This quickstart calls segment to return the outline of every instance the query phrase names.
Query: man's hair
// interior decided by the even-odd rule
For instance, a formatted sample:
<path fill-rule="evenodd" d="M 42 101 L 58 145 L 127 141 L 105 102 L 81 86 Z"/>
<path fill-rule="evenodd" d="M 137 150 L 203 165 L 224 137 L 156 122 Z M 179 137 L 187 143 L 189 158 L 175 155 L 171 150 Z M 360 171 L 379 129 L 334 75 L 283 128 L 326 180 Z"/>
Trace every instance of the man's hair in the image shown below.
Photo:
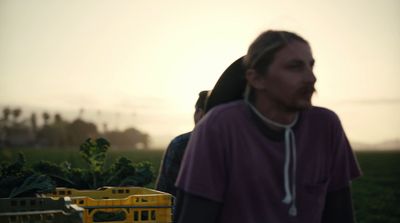
<path fill-rule="evenodd" d="M 296 40 L 306 43 L 308 42 L 293 32 L 268 30 L 259 35 L 250 46 L 246 55 L 238 59 L 234 62 L 223 72 L 211 92 L 207 100 L 205 112 L 207 112 L 217 105 L 236 100 L 243 99 L 246 89 L 247 82 L 245 78 L 246 69 L 253 69 L 262 74 L 268 67 L 271 64 L 275 54 L 281 49 L 289 43 Z"/>
<path fill-rule="evenodd" d="M 205 108 L 206 103 L 209 91 L 205 90 L 203 91 L 202 91 L 198 94 L 198 98 L 196 102 L 195 107 L 196 109 L 200 109 L 204 110 Z"/>
<path fill-rule="evenodd" d="M 262 73 L 267 70 L 267 69 L 272 62 L 276 53 L 281 49 L 290 43 L 294 41 L 298 41 L 303 42 L 309 44 L 306 40 L 294 33 L 286 31 L 281 31 L 269 30 L 260 34 L 253 42 L 249 47 L 247 54 L 244 58 L 243 62 L 247 69 L 253 69 L 260 73 Z"/>

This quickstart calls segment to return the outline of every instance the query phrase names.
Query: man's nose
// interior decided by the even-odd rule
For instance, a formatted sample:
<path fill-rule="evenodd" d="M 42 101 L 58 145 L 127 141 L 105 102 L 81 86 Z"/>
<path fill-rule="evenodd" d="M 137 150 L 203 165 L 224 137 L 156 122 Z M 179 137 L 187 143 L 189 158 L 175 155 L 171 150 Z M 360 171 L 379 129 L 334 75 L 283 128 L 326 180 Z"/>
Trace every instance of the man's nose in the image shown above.
<path fill-rule="evenodd" d="M 305 77 L 305 82 L 314 84 L 317 81 L 316 76 L 315 76 L 312 68 L 311 68 L 307 70 Z"/>

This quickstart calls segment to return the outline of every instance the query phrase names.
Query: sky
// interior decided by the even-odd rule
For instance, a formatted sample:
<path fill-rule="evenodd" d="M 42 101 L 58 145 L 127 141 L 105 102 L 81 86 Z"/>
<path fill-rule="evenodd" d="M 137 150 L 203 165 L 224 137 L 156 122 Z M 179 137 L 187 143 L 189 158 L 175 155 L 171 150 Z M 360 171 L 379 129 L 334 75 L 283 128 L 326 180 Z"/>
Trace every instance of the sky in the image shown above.
<path fill-rule="evenodd" d="M 0 0 L 0 107 L 23 108 L 23 115 L 28 116 L 30 111 L 60 113 L 67 119 L 77 118 L 80 109 L 84 110 L 83 117 L 98 124 L 108 123 L 109 128 L 122 129 L 132 126 L 150 134 L 153 147 L 165 148 L 174 136 L 192 130 L 194 105 L 198 92 L 212 88 L 223 71 L 235 60 L 245 54 L 250 43 L 263 31 L 270 29 L 288 30 L 298 33 L 310 42 L 316 62 L 315 67 L 317 93 L 313 99 L 314 105 L 328 107 L 338 114 L 349 138 L 352 142 L 375 143 L 396 139 L 400 141 L 400 49 L 400 0 L 339 0 L 335 1 L 307 0 L 300 1 L 292 0 L 273 1 L 263 0 L 204 0 L 200 1 L 156 0 L 109 0 Z"/>

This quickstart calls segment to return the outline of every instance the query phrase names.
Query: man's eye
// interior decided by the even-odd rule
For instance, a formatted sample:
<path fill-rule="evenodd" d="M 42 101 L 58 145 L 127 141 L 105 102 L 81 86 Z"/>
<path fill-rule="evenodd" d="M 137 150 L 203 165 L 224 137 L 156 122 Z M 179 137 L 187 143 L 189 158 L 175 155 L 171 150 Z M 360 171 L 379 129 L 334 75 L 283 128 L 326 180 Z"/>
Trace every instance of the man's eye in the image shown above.
<path fill-rule="evenodd" d="M 287 67 L 290 69 L 302 69 L 304 67 L 303 64 L 295 63 L 297 64 L 289 64 Z"/>

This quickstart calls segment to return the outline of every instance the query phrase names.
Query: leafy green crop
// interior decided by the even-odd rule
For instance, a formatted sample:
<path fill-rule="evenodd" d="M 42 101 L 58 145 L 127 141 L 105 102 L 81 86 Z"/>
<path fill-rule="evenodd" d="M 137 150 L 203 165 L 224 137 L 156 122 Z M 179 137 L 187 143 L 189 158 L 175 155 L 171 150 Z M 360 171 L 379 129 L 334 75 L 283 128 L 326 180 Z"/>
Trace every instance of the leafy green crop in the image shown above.
<path fill-rule="evenodd" d="M 50 178 L 47 176 L 38 174 L 35 174 L 28 176 L 21 185 L 14 188 L 13 189 L 9 195 L 10 199 L 11 198 L 19 196 L 21 197 L 25 196 L 29 196 L 32 193 L 48 193 L 53 191 L 54 189 L 54 185 Z"/>
<path fill-rule="evenodd" d="M 88 164 L 91 171 L 96 172 L 101 172 L 101 171 L 103 167 L 106 156 L 107 151 L 110 146 L 109 142 L 103 138 L 99 138 L 94 143 L 89 137 L 84 143 L 80 145 L 80 151 L 83 158 L 87 163 Z"/>
<path fill-rule="evenodd" d="M 99 138 L 94 143 L 89 137 L 84 143 L 80 145 L 80 150 L 82 157 L 86 162 L 88 165 L 90 174 L 92 177 L 92 181 L 90 185 L 90 188 L 95 188 L 98 186 L 99 182 L 98 182 L 103 176 L 103 169 L 107 151 L 110 146 L 109 142 L 103 138 Z"/>
<path fill-rule="evenodd" d="M 9 197 L 34 196 L 35 193 L 48 192 L 52 190 L 56 187 L 68 187 L 78 189 L 96 189 L 103 186 L 144 186 L 152 182 L 154 178 L 154 169 L 151 163 L 147 161 L 135 163 L 124 157 L 119 158 L 106 169 L 105 164 L 106 157 L 110 144 L 105 138 L 99 138 L 95 140 L 87 139 L 80 147 L 80 153 L 87 165 L 87 168 L 74 168 L 69 162 L 55 163 L 43 160 L 33 164 L 32 167 L 27 167 L 25 163 L 25 159 L 22 153 L 19 154 L 15 162 L 11 163 L 4 162 L 0 163 L 0 197 Z"/>

